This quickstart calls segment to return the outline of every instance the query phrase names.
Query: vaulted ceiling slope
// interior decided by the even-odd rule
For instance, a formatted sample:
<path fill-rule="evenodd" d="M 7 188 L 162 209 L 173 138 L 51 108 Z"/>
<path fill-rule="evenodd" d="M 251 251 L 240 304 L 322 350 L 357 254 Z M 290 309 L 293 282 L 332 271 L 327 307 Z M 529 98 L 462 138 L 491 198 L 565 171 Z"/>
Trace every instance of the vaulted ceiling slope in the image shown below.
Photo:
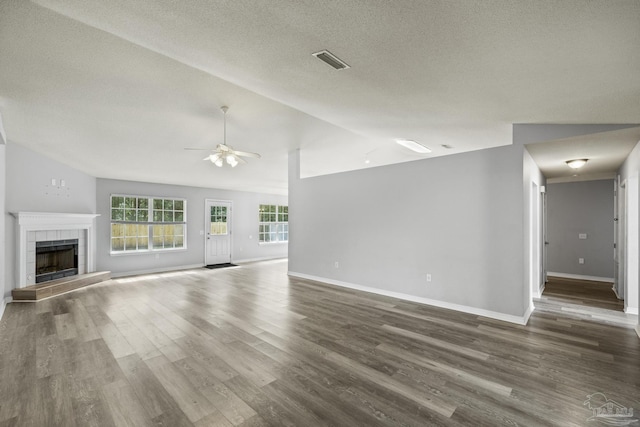
<path fill-rule="evenodd" d="M 9 141 L 25 145 L 98 176 L 281 193 L 286 192 L 286 157 L 289 150 L 300 147 L 304 177 L 422 158 L 393 143 L 395 138 L 413 139 L 431 148 L 434 156 L 511 144 L 511 123 L 640 123 L 640 1 L 512 0 L 370 1 L 366 2 L 255 0 L 214 1 L 200 0 L 38 0 L 34 2 L 4 1 L 0 7 L 0 105 Z M 213 147 L 221 140 L 222 115 L 218 107 L 229 104 L 228 141 L 235 148 L 263 153 L 263 158 L 232 170 L 215 168 L 182 147 Z M 337 72 L 310 54 L 326 48 L 352 67 Z"/>

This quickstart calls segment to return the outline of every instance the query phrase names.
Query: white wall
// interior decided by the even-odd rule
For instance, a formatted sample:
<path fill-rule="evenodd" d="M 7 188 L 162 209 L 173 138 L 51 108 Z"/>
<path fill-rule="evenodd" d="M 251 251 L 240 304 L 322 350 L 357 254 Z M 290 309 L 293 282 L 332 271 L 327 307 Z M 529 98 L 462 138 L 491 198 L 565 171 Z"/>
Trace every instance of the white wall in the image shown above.
<path fill-rule="evenodd" d="M 547 185 L 548 205 L 548 235 L 549 247 L 548 268 L 549 272 L 580 276 L 597 280 L 609 281 L 613 279 L 614 273 L 613 247 L 614 239 L 614 189 L 612 180 L 598 180 L 594 181 L 555 183 Z M 588 239 L 579 239 L 579 234 L 586 234 Z M 579 258 L 584 258 L 584 264 L 579 264 Z"/>
<path fill-rule="evenodd" d="M 276 204 L 287 205 L 287 196 L 270 195 L 255 193 L 137 182 L 105 179 L 97 179 L 97 213 L 102 214 L 97 220 L 97 269 L 111 271 L 113 275 L 131 274 L 141 272 L 157 271 L 175 268 L 199 266 L 204 265 L 204 235 L 200 235 L 200 231 L 204 229 L 204 207 L 205 199 L 229 200 L 233 202 L 232 221 L 232 262 L 287 257 L 288 245 L 279 243 L 262 245 L 258 243 L 258 210 L 260 204 Z M 110 255 L 110 227 L 109 214 L 111 194 L 126 194 L 133 195 L 183 198 L 187 199 L 187 250 L 181 251 L 144 254 Z"/>
<path fill-rule="evenodd" d="M 523 150 L 522 146 L 509 146 L 313 178 L 299 179 L 299 152 L 290 154 L 289 186 L 290 232 L 289 274 L 316 278 L 338 284 L 363 286 L 381 293 L 394 293 L 441 305 L 519 322 L 523 320 L 528 304 L 523 284 L 524 271 Z M 425 281 L 427 273 L 431 274 L 432 282 Z"/>
<path fill-rule="evenodd" d="M 640 175 L 640 141 L 634 148 L 621 167 L 619 171 L 619 179 L 621 183 L 630 179 L 631 178 L 638 178 Z M 638 302 L 636 303 L 629 298 L 625 299 L 625 309 L 631 308 L 631 311 L 637 311 L 640 306 L 640 293 L 638 289 L 638 283 L 635 283 L 630 296 L 634 294 Z M 640 277 L 640 268 L 637 257 L 632 264 L 627 266 L 636 269 L 633 273 L 635 277 Z M 628 237 L 632 237 L 632 241 L 638 242 L 639 238 L 637 235 Z M 635 223 L 635 232 L 637 233 L 640 228 L 640 224 Z M 635 194 L 635 200 L 640 200 L 640 194 Z M 640 337 L 640 322 L 636 329 Z M 635 185 L 635 191 L 640 191 L 639 187 Z M 630 196 L 627 193 L 627 198 Z M 637 217 L 636 215 L 636 221 L 638 221 Z"/>
<path fill-rule="evenodd" d="M 541 187 L 547 183 L 545 178 L 526 148 L 523 152 L 523 181 L 524 225 L 524 283 L 529 285 L 525 287 L 525 300 L 528 307 L 533 309 L 532 299 L 540 296 L 543 286 L 544 276 L 541 271 L 541 266 L 543 253 L 542 228 L 542 204 Z"/>
<path fill-rule="evenodd" d="M 5 217 L 6 177 L 6 146 L 3 139 L 0 137 L 0 211 L 4 217 L 0 221 L 0 288 L 3 292 L 3 294 L 0 298 L 0 318 L 1 320 L 5 305 L 5 299 L 7 295 L 5 279 L 6 269 L 5 251 L 6 239 L 5 223 L 6 221 Z M 0 119 L 0 126 L 1 124 L 1 117 Z"/>

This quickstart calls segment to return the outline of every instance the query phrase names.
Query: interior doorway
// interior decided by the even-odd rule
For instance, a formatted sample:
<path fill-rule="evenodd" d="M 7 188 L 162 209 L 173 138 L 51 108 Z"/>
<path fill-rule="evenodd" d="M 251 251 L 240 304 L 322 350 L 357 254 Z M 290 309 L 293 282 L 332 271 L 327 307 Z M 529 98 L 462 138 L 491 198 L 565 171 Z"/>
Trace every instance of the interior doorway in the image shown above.
<path fill-rule="evenodd" d="M 232 207 L 232 202 L 228 201 L 206 199 L 205 204 L 205 230 L 206 234 L 205 245 L 205 265 L 210 265 L 230 263 L 231 259 Z"/>
<path fill-rule="evenodd" d="M 570 310 L 598 309 L 622 312 L 623 304 L 616 296 L 614 291 L 616 280 L 616 262 L 613 250 L 618 231 L 614 221 L 616 214 L 616 198 L 613 179 L 601 179 L 551 183 L 547 183 L 546 199 L 540 198 L 541 210 L 548 210 L 547 227 L 543 226 L 542 236 L 548 228 L 544 242 L 549 242 L 548 249 L 548 277 L 541 297 L 547 301 L 552 301 Z M 617 251 L 617 255 L 623 255 L 625 251 Z M 542 262 L 544 263 L 545 254 L 543 249 Z"/>

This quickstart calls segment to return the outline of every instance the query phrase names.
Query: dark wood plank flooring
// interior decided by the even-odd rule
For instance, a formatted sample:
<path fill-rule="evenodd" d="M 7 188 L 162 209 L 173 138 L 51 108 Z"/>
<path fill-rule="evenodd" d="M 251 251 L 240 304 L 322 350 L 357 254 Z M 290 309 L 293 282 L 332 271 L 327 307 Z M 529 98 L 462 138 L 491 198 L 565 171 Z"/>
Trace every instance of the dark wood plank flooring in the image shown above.
<path fill-rule="evenodd" d="M 618 299 L 612 289 L 612 284 L 604 282 L 569 279 L 549 276 L 543 292 L 543 296 L 561 302 L 567 302 L 573 304 L 622 312 L 624 309 L 624 301 Z"/>
<path fill-rule="evenodd" d="M 243 265 L 235 269 L 204 269 L 113 280 L 39 302 L 9 304 L 0 326 L 0 426 L 355 426 L 522 425 L 581 426 L 595 424 L 586 420 L 593 414 L 584 404 L 588 394 L 599 392 L 627 407 L 640 408 L 640 341 L 632 328 L 612 326 L 543 311 L 534 312 L 527 327 L 288 277 L 286 260 Z"/>

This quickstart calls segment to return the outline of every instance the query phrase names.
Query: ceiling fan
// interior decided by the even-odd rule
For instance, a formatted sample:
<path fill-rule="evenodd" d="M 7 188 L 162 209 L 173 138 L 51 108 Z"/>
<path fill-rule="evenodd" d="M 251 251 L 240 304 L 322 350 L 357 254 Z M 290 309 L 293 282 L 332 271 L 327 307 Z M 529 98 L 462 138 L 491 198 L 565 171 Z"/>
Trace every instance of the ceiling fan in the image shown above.
<path fill-rule="evenodd" d="M 211 150 L 211 154 L 202 160 L 209 160 L 218 167 L 222 167 L 225 162 L 232 167 L 236 166 L 240 163 L 246 164 L 247 162 L 241 157 L 261 158 L 260 154 L 251 152 L 247 152 L 235 150 L 226 143 L 226 115 L 228 110 L 228 106 L 222 106 L 221 109 L 224 115 L 224 138 L 222 144 L 218 144 L 215 149 Z M 191 148 L 185 148 L 185 150 L 207 150 L 209 149 Z"/>

